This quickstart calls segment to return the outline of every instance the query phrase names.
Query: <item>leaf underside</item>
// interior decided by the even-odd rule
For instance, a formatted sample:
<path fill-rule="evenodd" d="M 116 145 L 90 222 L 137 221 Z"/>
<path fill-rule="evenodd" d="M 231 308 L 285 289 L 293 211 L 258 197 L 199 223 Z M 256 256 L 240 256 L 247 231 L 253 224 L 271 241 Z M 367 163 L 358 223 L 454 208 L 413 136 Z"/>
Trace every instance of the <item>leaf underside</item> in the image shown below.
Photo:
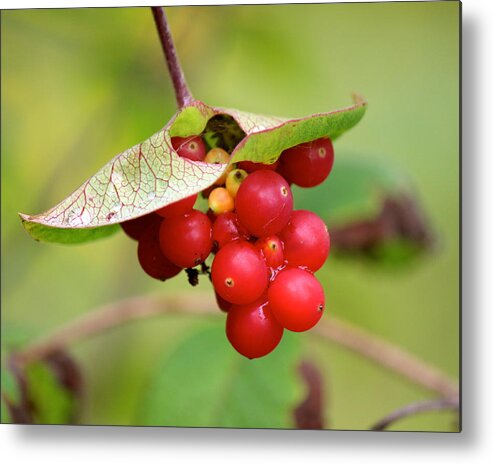
<path fill-rule="evenodd" d="M 357 96 L 353 105 L 341 110 L 313 115 L 299 119 L 289 119 L 257 115 L 229 109 L 208 106 L 198 100 L 181 110 L 158 132 L 143 142 L 119 154 L 67 198 L 46 212 L 32 216 L 20 213 L 23 225 L 31 236 L 36 240 L 59 243 L 80 243 L 108 236 L 118 230 L 116 224 L 144 215 L 203 190 L 212 185 L 226 169 L 226 165 L 191 161 L 180 157 L 172 147 L 171 137 L 179 136 L 184 137 L 203 133 L 207 139 L 207 131 L 214 131 L 211 140 L 217 135 L 224 144 L 239 140 L 231 154 L 230 164 L 245 160 L 270 164 L 276 161 L 282 150 L 326 136 L 335 139 L 359 122 L 366 109 L 366 102 Z"/>

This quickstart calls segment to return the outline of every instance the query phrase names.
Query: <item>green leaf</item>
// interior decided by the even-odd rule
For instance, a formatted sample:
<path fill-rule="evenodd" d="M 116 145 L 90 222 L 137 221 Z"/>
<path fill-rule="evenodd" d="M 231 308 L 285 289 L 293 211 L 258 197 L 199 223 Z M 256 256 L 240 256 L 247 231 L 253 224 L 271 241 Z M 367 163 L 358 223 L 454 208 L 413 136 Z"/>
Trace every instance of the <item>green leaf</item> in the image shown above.
<path fill-rule="evenodd" d="M 79 243 L 107 236 L 114 232 L 109 226 L 144 215 L 210 187 L 222 174 L 227 166 L 192 161 L 179 157 L 171 145 L 171 137 L 203 134 L 208 141 L 233 148 L 230 163 L 245 160 L 268 163 L 273 163 L 284 149 L 325 136 L 336 138 L 359 122 L 366 109 L 366 102 L 356 96 L 354 105 L 341 110 L 314 115 L 299 119 L 289 119 L 257 115 L 229 109 L 209 107 L 198 100 L 178 112 L 165 127 L 148 139 L 116 156 L 78 189 L 59 204 L 39 215 L 20 214 L 24 227 L 35 239 L 60 243 Z"/>
<path fill-rule="evenodd" d="M 215 326 L 196 333 L 179 345 L 174 352 L 158 366 L 147 391 L 147 397 L 138 422 L 147 425 L 156 425 L 202 427 L 292 428 L 292 410 L 299 401 L 302 394 L 302 388 L 296 369 L 299 359 L 297 339 L 294 335 L 287 332 L 276 350 L 264 358 L 249 360 L 238 354 L 229 344 L 225 336 L 224 327 Z"/>
<path fill-rule="evenodd" d="M 11 421 L 10 411 L 7 402 L 8 401 L 10 405 L 19 405 L 22 398 L 20 386 L 13 372 L 8 367 L 8 352 L 2 348 L 1 351 L 0 378 L 1 382 L 0 387 L 0 396 L 1 402 L 0 406 L 1 410 L 1 423 L 10 423 Z"/>
<path fill-rule="evenodd" d="M 34 406 L 35 421 L 39 424 L 63 424 L 70 423 L 73 416 L 74 404 L 74 399 L 70 392 L 61 385 L 52 369 L 44 363 L 39 362 L 29 365 L 26 369 L 26 378 L 30 401 Z"/>

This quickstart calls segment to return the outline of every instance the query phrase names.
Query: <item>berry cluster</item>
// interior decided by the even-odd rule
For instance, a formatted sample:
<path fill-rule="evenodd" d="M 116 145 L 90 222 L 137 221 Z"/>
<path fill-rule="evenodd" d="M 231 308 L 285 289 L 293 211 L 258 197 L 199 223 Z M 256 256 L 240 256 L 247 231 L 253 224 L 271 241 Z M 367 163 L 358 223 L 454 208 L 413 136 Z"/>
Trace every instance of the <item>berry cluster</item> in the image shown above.
<path fill-rule="evenodd" d="M 332 169 L 334 154 L 331 139 L 323 138 L 284 151 L 276 163 L 269 165 L 244 161 L 231 166 L 212 187 L 201 193 L 208 201 L 209 210 L 206 214 L 193 208 L 197 194 L 176 202 L 153 213 L 121 224 L 127 235 L 138 241 L 138 259 L 143 270 L 153 278 L 165 280 L 175 276 L 184 268 L 188 270 L 200 265 L 209 275 L 213 284 L 219 308 L 227 313 L 226 335 L 233 347 L 241 354 L 249 358 L 258 358 L 271 352 L 280 342 L 284 329 L 297 332 L 309 330 L 321 319 L 325 305 L 323 287 L 313 274 L 322 267 L 329 254 L 330 240 L 325 223 L 313 212 L 293 209 L 293 197 L 290 186 L 312 187 L 324 181 Z M 231 154 L 220 148 L 207 149 L 200 135 L 186 138 L 174 137 L 172 141 L 173 147 L 181 157 L 196 161 L 226 164 Z M 211 253 L 215 255 L 210 272 L 204 262 Z"/>

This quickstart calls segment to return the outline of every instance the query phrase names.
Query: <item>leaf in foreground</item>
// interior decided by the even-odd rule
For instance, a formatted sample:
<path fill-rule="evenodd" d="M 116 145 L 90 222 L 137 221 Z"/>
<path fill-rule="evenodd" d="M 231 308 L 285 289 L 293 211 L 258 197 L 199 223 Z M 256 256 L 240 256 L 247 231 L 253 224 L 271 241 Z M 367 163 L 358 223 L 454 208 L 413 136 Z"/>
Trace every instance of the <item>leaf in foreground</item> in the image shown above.
<path fill-rule="evenodd" d="M 144 215 L 203 190 L 212 185 L 224 172 L 226 165 L 191 161 L 178 156 L 171 144 L 171 137 L 202 134 L 210 146 L 222 146 L 232 150 L 230 163 L 246 160 L 273 164 L 284 149 L 325 136 L 335 139 L 359 122 L 366 110 L 366 102 L 359 98 L 355 98 L 355 103 L 350 107 L 332 112 L 313 115 L 299 119 L 289 119 L 256 115 L 235 110 L 210 107 L 199 101 L 195 101 L 178 112 L 165 127 L 145 141 L 119 154 L 73 193 L 60 203 L 42 214 L 34 215 L 20 214 L 24 227 L 35 240 L 59 243 L 80 243 L 108 236 L 117 231 L 116 224 Z"/>

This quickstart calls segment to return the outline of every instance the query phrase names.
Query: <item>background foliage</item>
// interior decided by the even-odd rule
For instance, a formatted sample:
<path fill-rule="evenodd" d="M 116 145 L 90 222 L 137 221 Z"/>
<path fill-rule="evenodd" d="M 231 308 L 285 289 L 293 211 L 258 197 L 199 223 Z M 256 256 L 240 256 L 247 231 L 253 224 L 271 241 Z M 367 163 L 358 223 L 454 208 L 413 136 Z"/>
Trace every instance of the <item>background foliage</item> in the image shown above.
<path fill-rule="evenodd" d="M 401 168 L 411 180 L 439 239 L 435 251 L 403 269 L 389 271 L 360 261 L 331 258 L 319 275 L 326 289 L 329 311 L 402 346 L 457 378 L 459 341 L 458 248 L 458 168 L 458 8 L 455 2 L 424 3 L 169 8 L 168 16 L 193 95 L 211 104 L 282 116 L 301 116 L 347 105 L 350 92 L 361 92 L 371 104 L 363 121 L 335 144 L 336 155 L 380 161 Z M 112 156 L 156 132 L 176 110 L 150 11 L 146 8 L 18 11 L 2 12 L 2 340 L 40 335 L 104 303 L 143 293 L 189 291 L 185 276 L 163 285 L 150 279 L 137 267 L 135 244 L 121 234 L 93 244 L 73 247 L 34 243 L 22 229 L 17 211 L 38 213 L 61 200 Z M 80 421 L 84 423 L 134 424 L 141 415 L 142 396 L 152 382 L 154 369 L 199 329 L 212 330 L 217 320 L 186 316 L 168 316 L 132 324 L 77 346 L 73 353 L 84 369 L 85 389 Z M 306 334 L 299 338 L 305 354 L 318 363 L 324 375 L 327 397 L 326 412 L 332 428 L 366 428 L 387 411 L 430 394 L 358 357 Z M 399 422 L 397 429 L 450 430 L 453 417 L 448 413 L 432 413 Z M 236 426 L 252 426 L 253 408 L 236 417 Z M 205 385 L 212 377 L 205 371 L 201 380 Z M 285 417 L 281 426 L 293 426 L 291 418 Z M 204 280 L 199 287 L 206 290 L 210 284 Z"/>

